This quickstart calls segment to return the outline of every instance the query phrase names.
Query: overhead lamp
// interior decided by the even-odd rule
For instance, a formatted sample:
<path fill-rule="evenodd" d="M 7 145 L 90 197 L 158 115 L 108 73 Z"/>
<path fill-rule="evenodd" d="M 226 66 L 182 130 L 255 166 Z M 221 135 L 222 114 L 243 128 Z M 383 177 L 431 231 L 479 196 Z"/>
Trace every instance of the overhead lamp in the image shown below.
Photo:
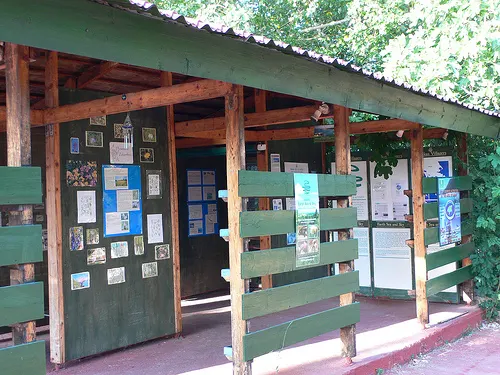
<path fill-rule="evenodd" d="M 330 110 L 329 105 L 323 102 L 313 114 L 311 117 L 311 118 L 313 121 L 318 122 L 321 116 L 324 115 L 328 114 Z"/>
<path fill-rule="evenodd" d="M 442 139 L 446 141 L 448 137 L 449 133 L 447 129 L 443 134 L 442 137 Z"/>
<path fill-rule="evenodd" d="M 404 130 L 400 130 L 398 131 L 397 131 L 396 135 L 398 138 L 402 138 L 404 133 Z"/>
<path fill-rule="evenodd" d="M 122 129 L 123 133 L 124 141 L 124 148 L 128 150 L 128 146 L 133 147 L 133 128 L 132 123 L 130 117 L 130 113 L 127 113 Z"/>

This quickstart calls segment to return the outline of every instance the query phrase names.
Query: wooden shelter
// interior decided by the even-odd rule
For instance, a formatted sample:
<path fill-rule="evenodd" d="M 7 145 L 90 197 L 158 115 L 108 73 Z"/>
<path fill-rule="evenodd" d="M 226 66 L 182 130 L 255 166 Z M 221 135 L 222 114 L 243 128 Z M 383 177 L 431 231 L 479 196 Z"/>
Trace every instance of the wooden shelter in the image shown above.
<path fill-rule="evenodd" d="M 426 227 L 426 220 L 435 216 L 438 206 L 424 207 L 424 193 L 436 192 L 435 181 L 423 180 L 423 138 L 441 138 L 447 129 L 498 138 L 500 127 L 500 114 L 459 103 L 379 76 L 368 74 L 345 62 L 223 27 L 211 26 L 159 10 L 143 1 L 107 0 L 55 0 L 36 2 L 20 0 L 4 2 L 0 16 L 1 59 L 0 64 L 0 130 L 7 133 L 9 166 L 44 165 L 48 248 L 48 278 L 51 362 L 58 363 L 151 339 L 182 332 L 178 181 L 176 149 L 226 145 L 228 237 L 232 322 L 232 348 L 230 352 L 236 374 L 251 374 L 251 358 L 339 327 L 345 357 L 356 356 L 355 325 L 360 316 L 354 293 L 359 285 L 353 262 L 358 252 L 350 232 L 357 218 L 348 198 L 355 193 L 354 179 L 350 177 L 350 135 L 404 130 L 411 140 L 412 199 L 413 209 L 417 316 L 421 323 L 428 323 L 428 294 L 471 279 L 468 256 L 474 249 L 467 229 L 459 250 L 428 257 L 425 248 L 435 240 L 437 229 Z M 288 174 L 270 174 L 266 151 L 257 153 L 258 172 L 245 174 L 245 143 L 310 138 L 314 135 L 314 125 L 295 126 L 308 120 L 323 102 L 329 105 L 322 118 L 334 118 L 335 127 L 336 176 L 320 176 L 320 195 L 337 199 L 337 208 L 322 208 L 324 230 L 337 230 L 339 241 L 334 245 L 325 242 L 323 265 L 339 263 L 340 275 L 330 276 L 324 285 L 312 280 L 283 289 L 273 288 L 269 274 L 293 270 L 294 253 L 286 248 L 271 249 L 269 235 L 288 232 L 294 213 L 269 211 L 269 197 L 293 195 L 293 178 Z M 146 161 L 161 176 L 163 194 L 160 200 L 149 200 L 142 194 L 144 241 L 148 241 L 150 216 L 161 215 L 162 241 L 145 244 L 147 261 L 159 263 L 156 279 L 140 278 L 141 254 L 108 257 L 106 266 L 92 266 L 69 241 L 68 234 L 77 228 L 94 229 L 76 219 L 76 203 L 80 191 L 97 193 L 97 216 L 107 219 L 100 202 L 106 192 L 105 167 L 111 163 L 108 146 L 118 138 L 109 124 L 122 123 L 129 111 L 134 125 L 134 140 L 145 150 L 155 150 L 155 159 L 135 149 L 132 164 L 144 167 L 139 179 L 145 181 Z M 340 307 L 258 332 L 248 333 L 247 319 L 340 294 Z M 68 183 L 69 161 L 92 162 L 99 181 Z M 30 125 L 33 133 L 44 128 L 45 160 L 30 160 Z M 427 271 L 432 267 L 461 260 L 463 268 L 438 280 L 428 280 Z M 11 269 L 11 284 L 33 282 L 28 270 L 36 259 L 27 259 L 28 264 Z M 350 124 L 350 110 L 383 115 L 388 119 Z M 15 326 L 21 338 L 15 344 L 35 341 L 34 323 Z M 113 286 L 108 267 L 123 268 L 123 275 L 137 282 Z M 89 289 L 70 286 L 73 275 L 90 271 Z M 248 278 L 262 276 L 263 291 L 249 293 Z M 248 253 L 245 237 L 260 236 L 260 251 Z M 245 212 L 246 197 L 259 197 L 259 212 Z M 155 130 L 154 146 L 141 137 L 140 127 Z M 459 190 L 471 190 L 470 180 L 465 177 L 455 180 Z M 74 153 L 69 144 L 71 138 L 80 139 L 82 152 Z M 169 245 L 170 255 L 166 261 L 159 252 L 158 243 Z M 101 129 L 88 119 L 105 116 L 108 124 Z M 100 140 L 83 141 L 90 131 L 100 133 Z M 34 207 L 22 206 L 22 213 L 30 218 Z M 100 243 L 110 248 L 112 239 L 105 235 Z M 276 343 L 260 347 L 274 336 Z M 14 352 L 0 352 L 0 360 Z M 100 217 L 95 225 L 104 230 Z M 272 223 L 267 229 L 257 224 Z M 132 234 L 126 241 L 135 244 Z"/>

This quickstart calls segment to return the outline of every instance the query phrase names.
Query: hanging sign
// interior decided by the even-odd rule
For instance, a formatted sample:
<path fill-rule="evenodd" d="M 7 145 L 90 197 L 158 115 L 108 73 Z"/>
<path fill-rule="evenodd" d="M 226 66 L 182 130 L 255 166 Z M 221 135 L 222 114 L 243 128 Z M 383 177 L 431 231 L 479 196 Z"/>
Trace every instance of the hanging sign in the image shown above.
<path fill-rule="evenodd" d="M 457 242 L 461 240 L 461 225 L 460 202 L 460 195 L 459 191 L 451 186 L 452 178 L 438 178 L 438 195 L 439 217 L 439 236 L 440 246 L 443 246 Z"/>
<path fill-rule="evenodd" d="M 296 267 L 303 267 L 320 263 L 320 220 L 318 184 L 318 179 L 316 174 L 294 173 L 295 204 L 296 232 Z"/>

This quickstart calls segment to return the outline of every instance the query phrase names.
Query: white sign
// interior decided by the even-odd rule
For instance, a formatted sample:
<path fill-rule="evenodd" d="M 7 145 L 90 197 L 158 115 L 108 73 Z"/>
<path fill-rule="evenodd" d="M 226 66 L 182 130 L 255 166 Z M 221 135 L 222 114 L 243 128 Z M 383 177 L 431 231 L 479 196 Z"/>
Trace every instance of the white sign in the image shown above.
<path fill-rule="evenodd" d="M 270 154 L 270 168 L 271 172 L 281 172 L 281 165 L 280 154 Z"/>
<path fill-rule="evenodd" d="M 77 203 L 78 219 L 78 223 L 96 223 L 96 196 L 95 191 L 77 191 Z"/>
<path fill-rule="evenodd" d="M 147 217 L 148 242 L 148 244 L 161 243 L 163 242 L 163 223 L 162 214 L 148 214 Z"/>
<path fill-rule="evenodd" d="M 368 183 L 367 165 L 367 161 L 355 161 L 351 163 L 351 174 L 356 176 L 356 195 L 352 196 L 352 205 L 357 208 L 357 219 L 361 221 L 367 220 L 369 219 L 368 210 L 368 188 L 367 181 Z M 332 174 L 336 174 L 336 167 L 335 162 L 331 162 L 331 170 Z M 336 208 L 336 202 L 334 199 L 335 206 Z"/>
<path fill-rule="evenodd" d="M 130 144 L 126 149 L 125 147 L 125 143 L 121 142 L 110 142 L 109 147 L 110 145 L 110 164 L 133 164 L 133 148 Z"/>
<path fill-rule="evenodd" d="M 284 166 L 285 172 L 294 173 L 309 173 L 308 164 L 309 163 L 284 162 Z"/>

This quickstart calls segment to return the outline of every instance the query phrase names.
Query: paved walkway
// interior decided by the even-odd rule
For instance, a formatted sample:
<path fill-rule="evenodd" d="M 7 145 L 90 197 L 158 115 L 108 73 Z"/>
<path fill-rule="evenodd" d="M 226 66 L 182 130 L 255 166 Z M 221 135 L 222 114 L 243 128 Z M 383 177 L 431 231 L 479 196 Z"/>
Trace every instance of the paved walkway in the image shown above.
<path fill-rule="evenodd" d="M 453 343 L 444 346 L 426 355 L 414 360 L 409 364 L 402 366 L 397 366 L 389 372 L 385 373 L 387 375 L 432 375 L 436 374 L 457 375 L 495 375 L 500 374 L 500 324 L 487 324 L 481 329 Z"/>

